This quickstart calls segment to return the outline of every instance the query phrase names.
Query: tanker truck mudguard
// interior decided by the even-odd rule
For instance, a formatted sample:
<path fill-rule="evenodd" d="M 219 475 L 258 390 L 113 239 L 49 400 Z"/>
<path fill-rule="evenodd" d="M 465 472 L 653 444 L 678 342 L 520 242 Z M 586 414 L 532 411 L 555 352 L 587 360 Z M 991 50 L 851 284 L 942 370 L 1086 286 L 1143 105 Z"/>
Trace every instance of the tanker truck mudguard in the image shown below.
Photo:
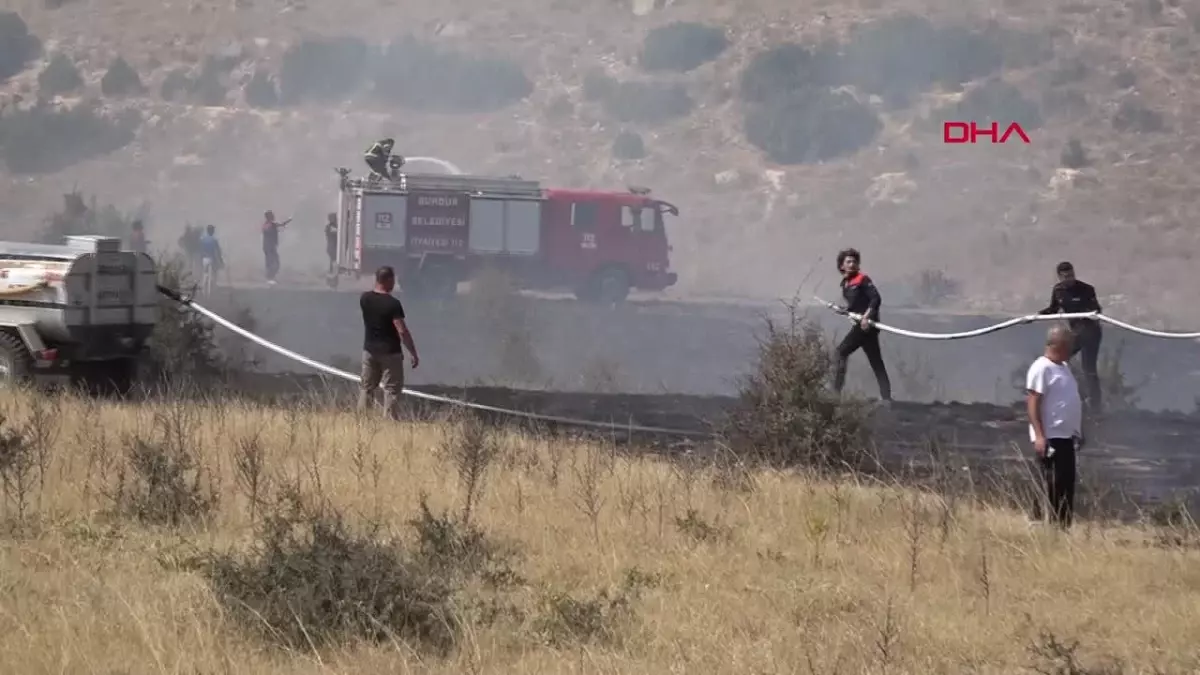
<path fill-rule="evenodd" d="M 83 235 L 66 237 L 63 245 L 0 242 L 0 385 L 52 382 L 77 384 L 107 390 L 126 391 L 135 383 L 138 359 L 159 317 L 159 295 L 154 261 L 146 254 L 122 250 L 120 238 Z"/>
<path fill-rule="evenodd" d="M 670 268 L 666 222 L 679 213 L 677 207 L 653 197 L 643 188 L 614 191 L 549 189 L 532 180 L 459 174 L 398 173 L 390 182 L 350 179 L 348 169 L 340 169 L 336 259 L 339 272 L 330 278 L 330 286 L 336 286 L 338 275 L 366 276 L 385 264 L 393 267 L 405 293 L 439 299 L 453 297 L 460 282 L 468 281 L 484 268 L 501 269 L 523 289 L 573 291 L 580 300 L 609 303 L 624 301 L 631 290 L 660 291 L 676 283 L 677 275 Z"/>

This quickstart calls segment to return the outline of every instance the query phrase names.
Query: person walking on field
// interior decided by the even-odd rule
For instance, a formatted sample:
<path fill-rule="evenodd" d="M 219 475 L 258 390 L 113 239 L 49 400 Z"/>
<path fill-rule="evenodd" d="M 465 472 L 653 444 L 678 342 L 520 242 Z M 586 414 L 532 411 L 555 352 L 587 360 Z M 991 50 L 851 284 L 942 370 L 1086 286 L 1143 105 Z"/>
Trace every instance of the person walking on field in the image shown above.
<path fill-rule="evenodd" d="M 385 415 L 394 420 L 399 419 L 399 399 L 404 383 L 404 349 L 408 350 L 411 360 L 411 368 L 416 369 L 419 364 L 419 358 L 411 333 L 407 327 L 404 309 L 400 300 L 391 294 L 395 286 L 395 272 L 391 266 L 383 266 L 376 271 L 374 288 L 361 294 L 360 301 L 364 330 L 361 379 L 358 409 L 364 411 L 377 386 L 383 388 Z"/>
<path fill-rule="evenodd" d="M 1032 363 L 1026 374 L 1027 410 L 1029 421 L 1029 434 L 1035 450 L 1036 460 L 1044 478 L 1050 520 L 1064 528 L 1069 527 L 1073 519 L 1074 496 L 1076 483 L 1076 458 L 1082 438 L 1082 404 L 1077 383 L 1067 363 L 1073 350 L 1074 335 L 1067 325 L 1058 324 L 1048 330 L 1044 354 Z M 1042 500 L 1035 502 L 1035 518 L 1042 519 Z"/>
<path fill-rule="evenodd" d="M 890 380 L 882 357 L 879 336 L 880 330 L 869 323 L 880 319 L 881 296 L 870 277 L 860 271 L 861 255 L 855 248 L 847 248 L 837 254 L 838 269 L 842 273 L 841 288 L 846 305 L 841 311 L 863 315 L 861 321 L 853 326 L 838 346 L 834 388 L 839 394 L 844 386 L 849 356 L 860 348 L 864 351 L 877 381 L 882 401 L 892 401 Z"/>

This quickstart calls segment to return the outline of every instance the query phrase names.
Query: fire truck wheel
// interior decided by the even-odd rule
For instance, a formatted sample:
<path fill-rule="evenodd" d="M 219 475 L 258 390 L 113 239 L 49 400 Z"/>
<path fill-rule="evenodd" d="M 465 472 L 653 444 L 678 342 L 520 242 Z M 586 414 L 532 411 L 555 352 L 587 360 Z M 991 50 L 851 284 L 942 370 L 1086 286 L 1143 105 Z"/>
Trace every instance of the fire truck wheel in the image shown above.
<path fill-rule="evenodd" d="M 17 336 L 10 333 L 0 333 L 0 386 L 10 387 L 28 382 L 31 376 L 33 364 L 32 359 L 23 341 Z"/>
<path fill-rule="evenodd" d="M 458 282 L 453 268 L 443 264 L 435 264 L 420 272 L 416 285 L 420 290 L 421 295 L 432 300 L 448 300 L 454 298 L 457 294 Z"/>
<path fill-rule="evenodd" d="M 597 273 L 593 280 L 595 299 L 600 302 L 607 304 L 621 303 L 626 300 L 630 292 L 630 282 L 628 274 L 621 268 L 607 268 Z"/>

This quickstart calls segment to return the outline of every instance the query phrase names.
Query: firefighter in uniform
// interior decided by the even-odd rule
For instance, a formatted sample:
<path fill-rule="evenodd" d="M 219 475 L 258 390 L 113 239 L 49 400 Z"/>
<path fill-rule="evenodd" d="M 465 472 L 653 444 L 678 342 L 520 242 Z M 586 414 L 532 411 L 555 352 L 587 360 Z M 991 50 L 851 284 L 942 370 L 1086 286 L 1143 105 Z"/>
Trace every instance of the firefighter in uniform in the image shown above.
<path fill-rule="evenodd" d="M 861 348 L 865 354 L 877 381 L 881 400 L 888 402 L 892 400 L 890 379 L 882 357 L 879 336 L 880 330 L 869 322 L 878 321 L 880 316 L 881 295 L 870 277 L 861 271 L 861 254 L 855 248 L 847 248 L 837 254 L 837 266 L 843 277 L 840 284 L 846 306 L 841 309 L 842 313 L 854 313 L 863 315 L 861 321 L 853 326 L 836 349 L 834 390 L 840 393 L 844 386 L 849 356 Z"/>
<path fill-rule="evenodd" d="M 389 180 L 394 177 L 393 169 L 397 169 L 405 163 L 403 157 L 391 155 L 395 139 L 387 138 L 373 144 L 365 153 L 364 158 L 368 166 L 372 169 L 373 173 Z"/>
<path fill-rule="evenodd" d="M 1094 286 L 1076 279 L 1073 264 L 1063 260 L 1056 267 L 1058 282 L 1053 288 L 1049 305 L 1038 312 L 1039 316 L 1045 314 L 1102 312 Z M 1082 368 L 1085 375 L 1089 402 L 1095 412 L 1102 411 L 1101 389 L 1097 364 L 1102 336 L 1101 322 L 1091 319 L 1071 319 L 1068 323 L 1075 338 L 1071 358 L 1082 351 Z"/>

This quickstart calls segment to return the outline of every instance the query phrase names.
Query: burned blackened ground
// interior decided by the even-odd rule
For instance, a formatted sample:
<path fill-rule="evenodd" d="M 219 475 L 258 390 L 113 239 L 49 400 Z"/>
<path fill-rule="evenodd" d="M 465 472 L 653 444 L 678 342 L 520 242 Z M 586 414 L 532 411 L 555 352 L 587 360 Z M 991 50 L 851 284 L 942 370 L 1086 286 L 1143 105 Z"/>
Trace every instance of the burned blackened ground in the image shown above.
<path fill-rule="evenodd" d="M 958 474 L 958 479 L 984 485 L 998 478 L 1029 484 L 1030 471 L 1027 423 L 1021 405 L 898 402 L 887 408 L 878 408 L 871 414 L 875 450 L 882 465 L 892 472 L 926 476 L 936 471 Z M 632 440 L 640 447 L 667 453 L 712 452 L 711 441 L 702 435 L 711 433 L 738 401 L 734 397 L 673 394 L 609 394 L 524 390 L 496 387 L 417 386 L 412 387 L 422 392 L 517 411 L 612 423 L 611 431 L 532 421 L 496 413 L 483 413 L 494 423 L 623 441 Z M 1193 500 L 1200 479 L 1200 467 L 1195 444 L 1200 435 L 1200 416 L 1160 412 L 1132 411 L 1113 414 L 1090 426 L 1079 461 L 1081 479 L 1094 499 L 1104 499 L 1108 506 L 1128 514 L 1132 510 L 1177 498 Z M 347 404 L 352 400 L 354 384 L 344 380 L 299 374 L 249 376 L 242 384 L 245 392 L 273 401 L 299 395 L 341 398 Z M 411 412 L 422 414 L 451 412 L 453 406 L 410 398 L 405 401 Z M 626 433 L 628 424 L 692 431 L 699 436 Z"/>
<path fill-rule="evenodd" d="M 628 393 L 730 395 L 738 391 L 738 379 L 752 367 L 765 312 L 783 314 L 783 306 L 742 307 L 663 302 L 630 303 L 613 309 L 596 308 L 575 301 L 501 297 L 478 301 L 466 297 L 441 305 L 405 302 L 423 364 L 408 376 L 412 384 L 476 385 L 487 384 L 567 391 L 618 391 Z M 1030 362 L 1040 354 L 1047 324 L 1035 322 L 964 340 L 934 341 L 883 335 L 883 349 L 897 399 L 913 401 L 972 401 L 1007 404 L 1020 397 L 1020 381 Z M 264 337 L 317 360 L 355 370 L 363 336 L 357 293 L 276 288 L 236 290 L 237 304 L 250 308 Z M 1145 409 L 1193 410 L 1200 391 L 1200 345 L 1196 341 L 1149 338 L 1106 325 L 1101 359 L 1112 402 L 1122 398 Z M 1012 317 L 936 315 L 885 308 L 885 321 L 900 328 L 929 332 L 953 332 L 981 328 Z M 878 395 L 864 357 L 858 353 L 851 358 L 848 388 L 872 396 Z M 845 333 L 847 321 L 817 306 L 808 313 L 836 338 Z M 273 355 L 264 364 L 268 370 L 293 371 L 304 367 Z"/>
<path fill-rule="evenodd" d="M 753 368 L 764 309 L 662 302 L 633 303 L 603 310 L 577 302 L 496 296 L 485 305 L 468 296 L 439 306 L 405 303 L 422 359 L 419 369 L 405 373 L 408 387 L 508 409 L 612 423 L 618 427 L 608 435 L 623 436 L 620 426 L 629 424 L 709 432 L 736 401 L 739 377 Z M 1022 325 L 977 338 L 948 341 L 915 340 L 887 334 L 882 343 L 899 402 L 874 412 L 874 437 L 881 458 L 889 468 L 957 464 L 959 471 L 1028 474 L 1027 426 L 1019 403 L 1021 380 L 1029 363 L 1041 353 L 1047 324 Z M 1195 341 L 1152 339 L 1106 326 L 1103 368 L 1111 391 L 1124 390 L 1123 399 L 1108 395 L 1117 411 L 1089 431 L 1080 470 L 1091 484 L 1151 502 L 1200 485 L 1193 444 L 1200 435 L 1200 418 L 1192 414 L 1199 386 L 1193 367 L 1200 346 Z M 253 311 L 260 334 L 286 348 L 356 373 L 362 335 L 356 292 L 275 289 L 236 290 L 237 301 Z M 307 367 L 261 351 L 266 372 L 248 386 L 270 397 L 318 385 L 322 393 L 351 394 L 352 382 L 315 376 Z M 885 316 L 889 323 L 914 330 L 951 333 L 990 325 L 1008 317 L 939 316 L 893 309 Z M 851 389 L 876 395 L 864 356 L 851 358 Z M 819 307 L 809 314 L 831 332 L 845 333 L 845 320 Z M 677 452 L 683 439 L 643 438 L 655 446 Z M 433 410 L 441 407 L 411 400 L 413 405 Z M 496 421 L 517 421 L 490 413 Z M 1171 407 L 1181 412 L 1150 411 Z"/>

